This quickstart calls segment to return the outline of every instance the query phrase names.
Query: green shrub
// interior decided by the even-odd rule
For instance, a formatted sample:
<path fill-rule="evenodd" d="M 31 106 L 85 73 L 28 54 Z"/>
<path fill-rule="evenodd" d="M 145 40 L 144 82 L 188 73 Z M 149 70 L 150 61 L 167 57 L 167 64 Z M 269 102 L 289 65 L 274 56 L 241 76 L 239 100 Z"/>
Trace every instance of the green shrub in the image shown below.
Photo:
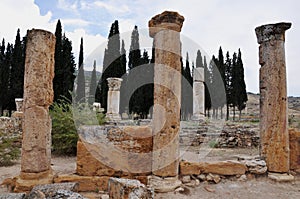
<path fill-rule="evenodd" d="M 209 143 L 209 147 L 212 148 L 217 148 L 218 146 L 218 141 L 214 140 L 211 140 Z"/>
<path fill-rule="evenodd" d="M 72 104 L 66 100 L 61 100 L 57 103 L 58 102 L 54 102 L 50 110 L 50 114 L 52 119 L 52 152 L 57 155 L 76 155 L 77 149 L 77 143 L 78 139 L 77 128 L 81 125 L 102 125 L 106 122 L 105 115 L 101 113 L 97 113 L 92 111 L 92 107 L 86 103 L 76 104 Z"/>
<path fill-rule="evenodd" d="M 18 138 L 16 137 L 9 137 L 5 136 L 1 131 L 0 134 L 0 166 L 10 166 L 14 164 L 14 160 L 18 159 L 20 156 L 20 143 Z"/>
<path fill-rule="evenodd" d="M 52 104 L 52 106 L 50 110 L 50 114 L 52 119 L 52 151 L 54 154 L 61 155 L 76 155 L 77 144 L 78 136 L 75 125 L 73 120 L 72 105 L 65 100 L 62 100 L 58 103 L 56 102 Z"/>

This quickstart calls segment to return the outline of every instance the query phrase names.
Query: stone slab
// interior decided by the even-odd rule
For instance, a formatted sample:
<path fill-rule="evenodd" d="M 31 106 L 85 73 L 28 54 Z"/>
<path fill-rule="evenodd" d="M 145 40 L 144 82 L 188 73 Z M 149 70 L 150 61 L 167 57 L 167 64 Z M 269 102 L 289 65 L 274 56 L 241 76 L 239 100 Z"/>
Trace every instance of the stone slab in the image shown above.
<path fill-rule="evenodd" d="M 208 174 L 209 173 L 221 175 L 242 175 L 246 173 L 247 169 L 247 167 L 243 164 L 237 161 L 230 161 L 210 162 L 201 162 L 197 163 L 193 162 L 182 161 L 181 163 L 180 161 L 180 175 L 198 175 L 202 173 Z"/>

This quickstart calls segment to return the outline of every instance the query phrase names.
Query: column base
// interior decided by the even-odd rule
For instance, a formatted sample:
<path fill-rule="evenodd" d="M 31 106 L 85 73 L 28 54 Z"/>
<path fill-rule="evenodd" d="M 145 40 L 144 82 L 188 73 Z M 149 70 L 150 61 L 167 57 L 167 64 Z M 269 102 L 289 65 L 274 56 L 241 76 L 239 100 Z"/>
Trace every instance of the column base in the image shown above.
<path fill-rule="evenodd" d="M 191 118 L 192 121 L 204 121 L 205 120 L 205 116 L 201 114 L 194 114 Z"/>
<path fill-rule="evenodd" d="M 291 182 L 295 180 L 295 177 L 293 175 L 286 173 L 278 173 L 268 172 L 268 178 L 277 182 Z"/>
<path fill-rule="evenodd" d="M 153 175 L 148 177 L 148 185 L 150 185 L 150 187 L 154 189 L 155 192 L 163 193 L 168 192 L 173 192 L 174 190 L 182 185 L 182 183 L 178 178 L 178 176 L 172 177 L 167 177 L 163 178 L 158 176 L 156 176 Z"/>
<path fill-rule="evenodd" d="M 21 172 L 19 176 L 16 177 L 14 192 L 27 192 L 31 190 L 34 186 L 44 184 L 52 184 L 54 179 L 54 175 L 52 170 L 47 170 L 49 171 L 46 171 L 38 173 L 29 173 Z"/>

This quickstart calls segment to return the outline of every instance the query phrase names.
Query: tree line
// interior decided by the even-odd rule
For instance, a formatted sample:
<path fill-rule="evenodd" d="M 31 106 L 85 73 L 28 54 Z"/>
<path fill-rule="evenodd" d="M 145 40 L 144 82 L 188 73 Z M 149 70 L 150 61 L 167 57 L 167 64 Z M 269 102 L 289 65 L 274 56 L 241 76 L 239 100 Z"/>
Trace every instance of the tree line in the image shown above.
<path fill-rule="evenodd" d="M 155 47 L 152 47 L 151 51 L 152 57 L 150 58 L 146 49 L 140 50 L 138 26 L 134 26 L 131 36 L 131 42 L 127 60 L 124 40 L 121 41 L 118 20 L 114 21 L 111 26 L 108 37 L 107 46 L 104 52 L 102 75 L 97 84 L 96 77 L 96 63 L 94 62 L 93 70 L 88 95 L 86 93 L 86 89 L 84 73 L 83 38 L 81 38 L 77 72 L 74 56 L 72 50 L 72 42 L 63 34 L 61 22 L 58 19 L 55 32 L 56 39 L 55 50 L 55 76 L 53 81 L 54 97 L 54 102 L 60 103 L 62 100 L 71 103 L 74 96 L 75 102 L 87 102 L 91 104 L 95 101 L 101 103 L 102 107 L 106 110 L 107 106 L 107 97 L 108 87 L 106 79 L 110 77 L 117 77 L 122 78 L 120 112 L 136 113 L 142 118 L 147 118 L 153 105 Z M 182 81 L 181 106 L 181 118 L 185 120 L 191 117 L 193 109 L 193 72 L 195 67 L 204 67 L 205 75 L 205 112 L 206 116 L 219 117 L 224 117 L 223 109 L 226 105 L 226 118 L 229 119 L 229 111 L 233 108 L 234 118 L 236 108 L 240 113 L 245 108 L 247 99 L 246 88 L 244 80 L 244 70 L 240 48 L 231 58 L 228 51 L 224 59 L 222 48 L 220 46 L 218 57 L 212 56 L 208 63 L 205 56 L 202 57 L 200 50 L 197 51 L 196 62 L 190 63 L 188 51 L 184 60 L 181 56 Z M 20 33 L 18 29 L 14 44 L 6 43 L 3 38 L 0 48 L 0 115 L 3 115 L 3 110 L 8 110 L 10 115 L 15 108 L 15 98 L 23 98 L 24 73 L 26 50 L 26 35 L 21 40 Z M 224 86 L 225 94 L 225 98 L 220 95 L 215 89 Z M 77 75 L 77 82 L 74 81 Z"/>
<path fill-rule="evenodd" d="M 138 28 L 136 25 L 131 33 L 131 42 L 128 57 L 129 59 L 127 64 L 124 40 L 120 41 L 120 33 L 117 19 L 116 21 L 112 23 L 108 37 L 107 47 L 104 52 L 102 76 L 98 83 L 95 100 L 101 103 L 102 107 L 106 110 L 107 106 L 107 97 L 108 87 L 106 78 L 113 77 L 123 78 L 121 89 L 121 95 L 120 112 L 128 111 L 130 114 L 135 113 L 139 114 L 140 118 L 146 118 L 149 113 L 151 114 L 151 109 L 153 102 L 155 48 L 152 46 L 152 57 L 150 58 L 146 49 L 141 53 Z M 244 71 L 241 52 L 239 48 L 238 53 L 234 52 L 232 59 L 227 51 L 226 58 L 224 58 L 222 49 L 220 46 L 218 57 L 213 56 L 207 65 L 206 56 L 202 57 L 200 50 L 197 51 L 196 66 L 193 61 L 191 68 L 188 51 L 186 54 L 185 63 L 181 56 L 182 87 L 181 94 L 181 119 L 185 120 L 191 118 L 193 107 L 193 72 L 195 67 L 204 67 L 205 75 L 205 112 L 206 116 L 215 118 L 224 117 L 223 109 L 226 105 L 226 119 L 229 119 L 230 109 L 233 109 L 233 119 L 235 119 L 235 110 L 237 109 L 240 113 L 246 106 L 247 96 L 244 78 Z"/>
<path fill-rule="evenodd" d="M 23 98 L 25 61 L 26 53 L 26 42 L 27 34 L 21 40 L 20 33 L 20 29 L 18 29 L 14 44 L 8 43 L 6 44 L 4 37 L 3 39 L 0 48 L 0 115 L 3 115 L 4 110 L 8 110 L 7 116 L 11 115 L 12 111 L 16 110 L 15 98 Z M 68 103 L 72 102 L 72 93 L 74 86 L 76 66 L 74 56 L 72 50 L 72 43 L 62 31 L 61 20 L 57 21 L 55 33 L 56 38 L 54 59 L 55 61 L 55 67 L 54 65 L 55 75 L 53 80 L 54 102 L 60 103 L 63 101 Z M 82 39 L 81 41 L 81 53 L 82 51 Z"/>

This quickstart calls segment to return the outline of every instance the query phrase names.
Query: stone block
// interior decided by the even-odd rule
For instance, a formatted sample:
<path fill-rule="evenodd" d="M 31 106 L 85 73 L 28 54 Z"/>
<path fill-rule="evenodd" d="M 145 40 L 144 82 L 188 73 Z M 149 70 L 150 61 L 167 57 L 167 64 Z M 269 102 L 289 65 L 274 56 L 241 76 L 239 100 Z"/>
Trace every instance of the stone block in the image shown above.
<path fill-rule="evenodd" d="M 124 179 L 116 178 L 110 178 L 109 181 L 109 195 L 111 199 L 135 199 L 139 198 L 144 199 L 153 199 L 154 197 L 154 192 L 152 189 L 148 189 L 145 185 L 141 183 L 137 180 Z"/>
<path fill-rule="evenodd" d="M 273 180 L 277 182 L 289 182 L 294 181 L 295 177 L 293 175 L 285 173 L 273 173 L 269 172 L 268 174 L 268 178 Z"/>
<path fill-rule="evenodd" d="M 289 129 L 289 137 L 290 155 L 290 169 L 293 170 L 294 170 L 300 173 L 300 131 L 298 131 L 295 129 Z"/>
<path fill-rule="evenodd" d="M 85 176 L 113 176 L 115 177 L 128 176 L 133 174 L 137 176 L 143 176 L 151 173 L 152 159 L 152 128 L 145 126 L 125 126 L 117 128 L 111 128 L 107 130 L 107 133 L 101 132 L 93 132 L 98 135 L 101 133 L 102 135 L 94 139 L 100 139 L 98 143 L 83 142 L 85 138 L 78 142 L 77 151 L 77 174 Z M 86 134 L 93 131 L 92 127 L 85 128 Z M 91 137 L 86 140 L 89 141 Z"/>
<path fill-rule="evenodd" d="M 243 175 L 247 171 L 247 167 L 243 164 L 237 161 L 230 161 L 210 162 L 203 162 L 195 163 L 183 161 L 181 162 L 180 163 L 180 175 L 199 175 L 200 173 L 204 173 L 208 174 L 209 173 L 221 175 Z"/>
<path fill-rule="evenodd" d="M 162 193 L 170 192 L 174 191 L 179 187 L 183 184 L 182 183 L 178 178 L 178 176 L 174 177 L 162 177 L 151 175 L 153 176 L 149 176 L 149 185 L 153 188 L 155 192 Z"/>
<path fill-rule="evenodd" d="M 109 177 L 105 176 L 97 177 L 99 176 L 88 176 L 70 175 L 61 175 L 54 178 L 54 182 L 57 183 L 70 182 L 74 182 L 78 183 L 78 190 L 79 192 L 98 191 L 96 190 L 107 191 L 108 189 L 108 183 Z"/>

